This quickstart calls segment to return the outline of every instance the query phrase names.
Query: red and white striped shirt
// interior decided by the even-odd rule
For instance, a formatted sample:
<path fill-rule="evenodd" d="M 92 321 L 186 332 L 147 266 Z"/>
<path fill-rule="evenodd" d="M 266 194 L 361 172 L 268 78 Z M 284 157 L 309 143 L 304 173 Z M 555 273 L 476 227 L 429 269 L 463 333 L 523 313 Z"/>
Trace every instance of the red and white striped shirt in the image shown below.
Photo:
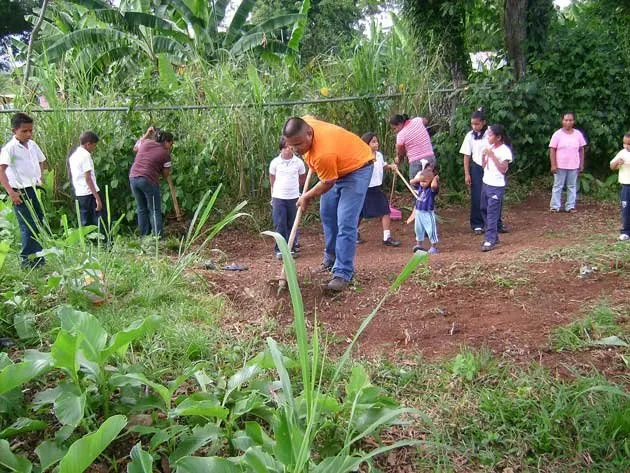
<path fill-rule="evenodd" d="M 401 145 L 405 147 L 407 156 L 410 163 L 422 159 L 434 156 L 431 140 L 426 128 L 421 117 L 409 119 L 397 135 L 396 142 L 397 147 Z"/>

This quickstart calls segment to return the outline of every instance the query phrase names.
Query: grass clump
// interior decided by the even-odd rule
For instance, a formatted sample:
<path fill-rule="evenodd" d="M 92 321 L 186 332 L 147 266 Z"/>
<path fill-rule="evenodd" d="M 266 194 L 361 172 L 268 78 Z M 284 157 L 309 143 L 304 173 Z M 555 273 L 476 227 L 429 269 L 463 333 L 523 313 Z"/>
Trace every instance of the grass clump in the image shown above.
<path fill-rule="evenodd" d="M 574 351 L 598 344 L 609 337 L 616 337 L 621 343 L 624 335 L 628 336 L 628 331 L 622 328 L 622 324 L 628 324 L 628 315 L 623 316 L 620 312 L 614 309 L 607 302 L 602 302 L 594 308 L 583 318 L 573 322 L 567 326 L 555 329 L 552 335 L 552 344 L 553 348 L 559 351 L 565 350 Z"/>

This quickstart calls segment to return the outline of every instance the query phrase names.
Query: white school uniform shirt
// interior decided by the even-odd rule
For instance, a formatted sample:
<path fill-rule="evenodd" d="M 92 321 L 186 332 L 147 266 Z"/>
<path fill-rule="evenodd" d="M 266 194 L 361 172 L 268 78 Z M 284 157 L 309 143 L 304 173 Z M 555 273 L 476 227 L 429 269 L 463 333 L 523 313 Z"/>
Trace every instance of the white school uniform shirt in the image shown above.
<path fill-rule="evenodd" d="M 375 156 L 375 163 L 374 163 L 372 176 L 369 185 L 370 188 L 373 187 L 381 186 L 383 181 L 384 172 L 384 168 L 386 165 L 383 155 L 378 151 L 376 151 Z"/>
<path fill-rule="evenodd" d="M 93 161 L 90 153 L 86 149 L 81 146 L 79 146 L 72 154 L 68 160 L 73 187 L 77 197 L 91 195 L 91 191 L 87 183 L 85 176 L 86 172 L 91 171 L 95 187 L 97 192 L 100 190 L 96 182 L 96 178 Z"/>
<path fill-rule="evenodd" d="M 291 159 L 285 160 L 279 155 L 271 161 L 269 169 L 269 174 L 275 176 L 275 180 L 272 193 L 272 198 L 283 199 L 295 199 L 300 196 L 299 176 L 304 175 L 306 171 L 304 163 L 300 158 L 294 155 Z"/>
<path fill-rule="evenodd" d="M 484 169 L 483 179 L 483 183 L 495 187 L 505 187 L 505 175 L 500 172 L 492 159 L 488 157 L 487 163 Z M 503 144 L 498 147 L 492 149 L 498 161 L 501 162 L 507 161 L 508 163 L 512 163 L 512 153 L 510 149 L 507 145 Z"/>
<path fill-rule="evenodd" d="M 21 143 L 13 136 L 11 140 L 7 142 L 0 152 L 0 165 L 7 165 L 6 173 L 10 186 L 15 189 L 21 189 L 29 187 L 33 187 L 41 184 L 41 172 L 40 163 L 46 160 L 45 156 L 39 147 L 33 140 L 29 140 L 25 146 Z"/>
<path fill-rule="evenodd" d="M 474 162 L 480 166 L 482 165 L 482 154 L 484 150 L 490 146 L 488 142 L 487 135 L 487 128 L 483 136 L 478 139 L 474 139 L 473 134 L 473 130 L 469 131 L 466 135 L 459 151 L 461 154 L 470 156 Z"/>

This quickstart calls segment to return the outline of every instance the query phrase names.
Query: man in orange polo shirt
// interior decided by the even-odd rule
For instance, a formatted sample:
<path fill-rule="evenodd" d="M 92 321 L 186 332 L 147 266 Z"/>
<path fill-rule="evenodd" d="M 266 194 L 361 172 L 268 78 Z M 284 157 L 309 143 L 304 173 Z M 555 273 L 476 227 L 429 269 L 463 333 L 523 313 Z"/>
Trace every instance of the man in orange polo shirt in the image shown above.
<path fill-rule="evenodd" d="M 295 152 L 303 156 L 308 166 L 317 173 L 319 181 L 315 186 L 299 198 L 297 204 L 304 212 L 312 199 L 320 196 L 320 215 L 325 237 L 325 245 L 323 267 L 331 271 L 333 276 L 327 287 L 331 291 L 341 291 L 353 277 L 359 215 L 361 211 L 373 170 L 373 154 L 369 146 L 356 135 L 338 126 L 307 116 L 302 118 L 296 117 L 290 118 L 283 127 L 283 135 L 288 146 L 292 147 Z"/>

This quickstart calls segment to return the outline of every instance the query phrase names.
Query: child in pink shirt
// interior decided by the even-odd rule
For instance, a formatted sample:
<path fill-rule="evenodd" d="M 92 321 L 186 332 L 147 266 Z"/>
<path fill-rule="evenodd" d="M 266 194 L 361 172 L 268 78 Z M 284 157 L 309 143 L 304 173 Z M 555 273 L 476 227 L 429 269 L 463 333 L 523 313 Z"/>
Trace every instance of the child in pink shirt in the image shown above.
<path fill-rule="evenodd" d="M 577 180 L 584 167 L 584 148 L 587 143 L 582 133 L 574 128 L 575 115 L 572 111 L 562 115 L 562 127 L 553 134 L 549 144 L 551 172 L 554 176 L 554 181 L 550 205 L 550 211 L 559 212 L 562 205 L 562 191 L 566 184 L 567 196 L 565 204 L 565 211 L 571 213 L 575 212 L 577 193 Z"/>

